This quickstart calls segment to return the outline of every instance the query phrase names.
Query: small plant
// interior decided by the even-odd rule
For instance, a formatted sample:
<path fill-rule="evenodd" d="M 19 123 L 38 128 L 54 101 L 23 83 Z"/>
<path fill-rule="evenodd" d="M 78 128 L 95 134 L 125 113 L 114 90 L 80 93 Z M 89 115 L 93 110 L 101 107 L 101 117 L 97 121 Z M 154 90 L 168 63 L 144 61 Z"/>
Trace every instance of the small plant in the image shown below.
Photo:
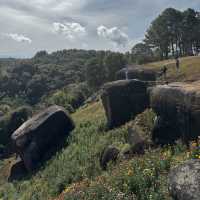
<path fill-rule="evenodd" d="M 195 141 L 191 142 L 190 147 L 190 151 L 188 153 L 188 157 L 195 159 L 200 159 L 200 136 L 199 136 L 197 141 Z"/>

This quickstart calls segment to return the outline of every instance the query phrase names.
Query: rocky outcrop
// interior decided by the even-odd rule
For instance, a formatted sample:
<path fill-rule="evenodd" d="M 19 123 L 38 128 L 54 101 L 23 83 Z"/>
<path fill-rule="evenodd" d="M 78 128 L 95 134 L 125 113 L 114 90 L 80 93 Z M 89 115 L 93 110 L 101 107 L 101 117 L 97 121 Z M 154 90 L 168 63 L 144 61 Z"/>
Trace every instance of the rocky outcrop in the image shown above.
<path fill-rule="evenodd" d="M 146 68 L 148 69 L 142 68 L 142 66 L 138 66 L 133 68 L 129 67 L 128 70 L 125 68 L 122 69 L 116 73 L 116 80 L 125 80 L 126 78 L 126 74 L 127 72 L 128 79 L 137 79 L 145 81 L 156 81 L 156 72 L 154 70 L 150 69 Z"/>
<path fill-rule="evenodd" d="M 106 113 L 108 125 L 109 128 L 111 128 L 119 126 L 125 123 L 135 116 L 139 113 L 143 112 L 149 105 L 149 97 L 147 91 L 147 83 L 142 81 L 136 80 L 120 80 L 122 81 L 117 81 L 109 83 L 104 86 L 102 96 L 101 95 L 103 105 Z"/>
<path fill-rule="evenodd" d="M 190 160 L 179 166 L 174 169 L 172 169 L 169 175 L 169 190 L 172 197 L 177 200 L 199 200 L 200 198 L 200 160 Z"/>
<path fill-rule="evenodd" d="M 109 146 L 105 148 L 102 152 L 100 158 L 100 165 L 103 170 L 106 170 L 108 163 L 112 161 L 112 162 L 116 162 L 117 159 L 120 152 L 117 148 L 112 146 Z"/>
<path fill-rule="evenodd" d="M 52 106 L 27 121 L 12 134 L 12 140 L 15 150 L 20 156 L 23 161 L 26 168 L 29 171 L 36 169 L 39 164 L 44 160 L 48 158 L 53 154 L 61 147 L 65 137 L 67 137 L 74 127 L 74 124 L 72 120 L 62 107 L 56 106 Z"/>
<path fill-rule="evenodd" d="M 151 106 L 157 115 L 155 122 L 154 129 L 152 135 L 154 142 L 161 144 L 171 143 L 180 138 L 182 138 L 186 143 L 190 140 L 196 139 L 200 134 L 199 129 L 200 131 L 200 81 L 190 83 L 174 83 L 167 85 L 163 85 L 154 87 L 150 92 Z"/>

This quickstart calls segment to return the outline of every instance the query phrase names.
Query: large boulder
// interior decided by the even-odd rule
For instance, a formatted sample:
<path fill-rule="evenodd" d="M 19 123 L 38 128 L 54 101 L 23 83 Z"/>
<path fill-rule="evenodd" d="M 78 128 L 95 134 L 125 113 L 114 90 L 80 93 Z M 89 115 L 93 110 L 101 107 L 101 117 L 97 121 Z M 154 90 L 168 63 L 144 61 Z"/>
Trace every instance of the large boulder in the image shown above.
<path fill-rule="evenodd" d="M 116 73 L 116 80 L 125 80 L 126 78 L 126 74 L 127 72 L 128 79 L 137 79 L 145 81 L 156 81 L 156 72 L 154 70 L 145 68 L 142 68 L 142 66 L 137 66 L 139 67 L 135 67 L 133 68 L 129 67 L 128 70 L 125 68 L 122 69 Z"/>
<path fill-rule="evenodd" d="M 108 123 L 108 127 L 111 128 L 119 126 L 125 123 L 131 119 L 131 118 L 136 116 L 139 113 L 143 112 L 149 105 L 149 97 L 147 91 L 147 83 L 142 81 L 136 80 L 120 80 L 122 81 L 117 81 L 106 84 L 103 89 L 102 97 L 102 101 L 106 114 Z"/>
<path fill-rule="evenodd" d="M 200 131 L 200 81 L 190 83 L 172 83 L 168 85 L 162 85 L 154 87 L 150 92 L 151 106 L 157 115 L 154 128 L 152 135 L 153 139 L 156 143 L 164 144 L 173 142 L 181 137 L 185 142 L 196 139 L 200 134 L 199 129 Z"/>
<path fill-rule="evenodd" d="M 200 160 L 190 160 L 171 170 L 171 171 L 169 175 L 169 190 L 172 197 L 177 200 L 199 200 L 200 198 Z"/>
<path fill-rule="evenodd" d="M 30 119 L 26 122 L 12 134 L 12 140 L 15 150 L 21 157 L 27 170 L 31 171 L 37 168 L 37 167 L 42 161 L 47 159 L 53 154 L 60 148 L 61 148 L 64 140 L 74 128 L 74 124 L 72 120 L 62 107 L 56 106 L 52 106 Z"/>

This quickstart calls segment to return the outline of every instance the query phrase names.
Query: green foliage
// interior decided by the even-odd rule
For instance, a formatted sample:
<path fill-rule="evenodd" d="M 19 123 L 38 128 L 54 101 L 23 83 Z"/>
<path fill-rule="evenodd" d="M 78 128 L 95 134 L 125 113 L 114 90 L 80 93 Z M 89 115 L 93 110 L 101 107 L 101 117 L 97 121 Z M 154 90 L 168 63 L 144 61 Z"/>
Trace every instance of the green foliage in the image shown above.
<path fill-rule="evenodd" d="M 168 200 L 170 199 L 168 191 L 167 184 L 168 179 L 167 175 L 170 169 L 174 164 L 176 160 L 180 155 L 184 153 L 185 149 L 177 154 L 172 153 L 176 152 L 176 146 L 168 146 L 163 149 L 158 148 L 154 150 L 148 151 L 142 157 L 136 156 L 132 160 L 121 162 L 117 167 L 113 168 L 112 165 L 108 172 L 101 175 L 92 180 L 86 179 L 80 182 L 71 185 L 65 188 L 64 193 L 65 199 L 93 199 L 106 199 L 110 200 L 115 199 L 127 199 L 150 200 Z M 186 159 L 185 155 L 181 157 L 182 162 L 185 158 Z"/>
<path fill-rule="evenodd" d="M 8 60 L 0 59 L 0 64 L 1 68 L 0 73 L 0 101 L 4 98 L 19 99 L 23 99 L 25 103 L 32 105 L 39 104 L 44 95 L 45 96 L 72 84 L 79 84 L 83 82 L 87 82 L 89 90 L 98 90 L 104 82 L 114 80 L 115 72 L 123 67 L 125 61 L 123 55 L 119 53 L 114 53 L 107 51 L 90 51 L 73 49 L 71 50 L 65 50 L 54 52 L 49 54 L 45 51 L 38 52 L 32 59 L 12 60 L 13 59 Z"/>
<path fill-rule="evenodd" d="M 61 200 L 68 199 L 89 199 L 93 200 L 106 199 L 110 200 L 119 199 L 132 200 L 135 194 L 139 200 L 155 200 L 168 199 L 167 182 L 167 174 L 170 168 L 177 162 L 177 158 L 185 152 L 185 148 L 181 148 L 179 143 L 178 149 L 170 147 L 148 151 L 142 156 L 136 156 L 132 159 L 128 161 L 120 159 L 116 166 L 110 165 L 107 172 L 102 171 L 99 165 L 100 154 L 105 147 L 112 144 L 121 150 L 126 144 L 125 139 L 128 129 L 127 125 L 106 132 L 102 127 L 106 127 L 104 113 L 99 103 L 95 103 L 83 109 L 81 109 L 72 116 L 76 122 L 76 127 L 69 138 L 66 142 L 66 146 L 62 151 L 58 153 L 42 167 L 40 171 L 31 177 L 27 177 L 27 179 L 8 184 L 2 177 L 0 172 L 0 198 L 6 200 L 15 199 L 19 199 L 23 200 L 30 199 L 46 200 L 59 195 L 62 191 L 66 192 Z M 139 122 L 142 126 L 142 121 L 148 121 L 146 116 L 152 116 L 151 110 L 146 112 Z M 183 157 L 180 161 L 186 159 Z"/>
<path fill-rule="evenodd" d="M 99 88 L 106 80 L 105 68 L 101 60 L 97 58 L 95 58 L 88 60 L 88 62 L 86 64 L 86 76 L 87 82 L 90 87 L 95 90 Z"/>
<path fill-rule="evenodd" d="M 43 99 L 43 101 L 46 105 L 47 106 L 53 105 L 55 104 L 63 107 L 70 112 L 74 112 L 74 110 L 80 107 L 89 96 L 91 93 L 91 91 L 89 91 L 87 86 L 85 83 L 81 83 L 79 84 L 72 84 L 68 86 L 49 95 Z"/>
<path fill-rule="evenodd" d="M 23 200 L 32 199 L 48 199 L 59 194 L 64 188 L 66 186 L 74 182 L 80 181 L 87 177 L 90 178 L 94 177 L 98 175 L 102 172 L 99 165 L 99 157 L 101 152 L 105 146 L 113 144 L 119 146 L 124 143 L 123 135 L 126 130 L 124 126 L 120 129 L 107 132 L 102 132 L 99 127 L 105 126 L 105 119 L 102 110 L 103 109 L 99 110 L 99 103 L 97 108 L 96 105 L 90 106 L 84 110 L 77 113 L 75 117 L 76 125 L 76 129 L 72 133 L 71 138 L 65 142 L 69 145 L 56 155 L 49 161 L 45 164 L 43 168 L 35 175 L 28 180 L 25 180 L 13 183 L 8 183 L 4 182 L 0 187 L 0 198 L 7 199 L 15 199 L 15 195 L 19 197 Z M 92 118 L 88 119 L 84 116 L 88 116 L 88 114 L 92 114 Z M 96 112 L 90 113 L 87 112 L 94 108 Z"/>
<path fill-rule="evenodd" d="M 8 113 L 2 118 L 0 120 L 0 144 L 6 146 L 10 141 L 10 137 L 13 132 L 23 123 L 26 121 L 31 114 L 32 112 L 31 108 L 24 106 Z"/>
<path fill-rule="evenodd" d="M 132 49 L 132 60 L 133 62 L 138 64 L 142 64 L 153 61 L 154 57 L 153 56 L 153 52 L 149 46 L 147 44 L 143 43 L 139 43 L 135 45 Z"/>
<path fill-rule="evenodd" d="M 163 59 L 163 58 L 167 59 L 170 53 L 173 57 L 180 55 L 180 56 L 193 55 L 193 51 L 199 52 L 200 42 L 199 32 L 200 20 L 199 13 L 192 9 L 187 9 L 186 11 L 182 12 L 173 8 L 167 8 L 153 21 L 147 32 L 145 36 L 145 43 L 158 51 L 156 52 L 160 52 L 160 58 Z"/>
<path fill-rule="evenodd" d="M 96 58 L 93 58 L 89 60 L 88 61 L 86 64 L 86 79 L 88 84 L 93 90 L 97 90 L 103 83 L 115 80 L 116 72 L 125 67 L 125 65 L 127 62 L 126 58 L 123 54 L 119 53 L 108 52 L 98 54 Z"/>
<path fill-rule="evenodd" d="M 125 67 L 125 66 L 127 62 L 125 59 L 124 55 L 120 53 L 114 53 L 110 52 L 107 54 L 106 55 L 104 59 L 104 63 L 106 71 L 107 80 L 111 81 L 115 80 L 116 72 Z"/>

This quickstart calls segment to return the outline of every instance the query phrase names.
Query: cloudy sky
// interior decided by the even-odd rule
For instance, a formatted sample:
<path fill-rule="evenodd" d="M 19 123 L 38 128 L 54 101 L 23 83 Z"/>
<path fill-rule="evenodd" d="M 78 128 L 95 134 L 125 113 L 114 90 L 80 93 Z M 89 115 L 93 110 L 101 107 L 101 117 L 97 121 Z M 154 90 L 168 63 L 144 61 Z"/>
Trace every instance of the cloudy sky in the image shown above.
<path fill-rule="evenodd" d="M 172 7 L 183 10 L 190 7 L 200 11 L 200 0 L 0 0 L 0 57 L 31 57 L 39 50 L 46 50 L 50 52 L 61 49 L 71 48 L 96 49 L 110 49 L 116 51 L 125 51 L 130 50 L 131 46 L 137 42 L 142 40 L 146 30 L 154 18 L 167 7 Z"/>

